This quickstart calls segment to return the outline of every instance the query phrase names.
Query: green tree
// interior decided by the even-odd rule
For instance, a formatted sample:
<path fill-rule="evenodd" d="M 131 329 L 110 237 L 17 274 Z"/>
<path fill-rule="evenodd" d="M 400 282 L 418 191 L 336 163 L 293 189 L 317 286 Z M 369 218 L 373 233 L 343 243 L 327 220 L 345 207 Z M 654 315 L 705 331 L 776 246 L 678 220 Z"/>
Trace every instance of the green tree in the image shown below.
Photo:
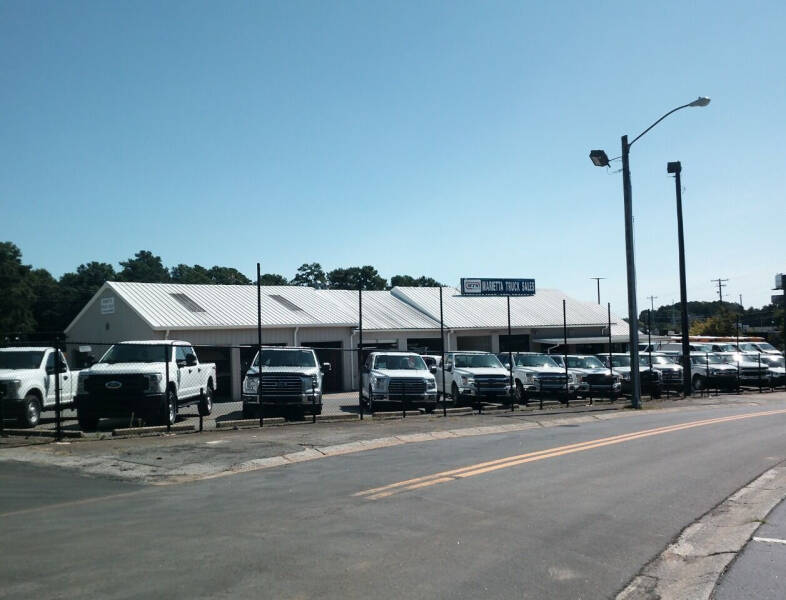
<path fill-rule="evenodd" d="M 396 275 L 391 278 L 390 283 L 391 287 L 440 287 L 441 285 L 438 281 L 430 277 L 422 276 L 417 278 L 407 275 Z"/>
<path fill-rule="evenodd" d="M 170 281 L 170 273 L 164 266 L 160 256 L 155 256 L 150 251 L 142 250 L 136 253 L 134 257 L 120 263 L 122 269 L 118 274 L 118 279 L 127 282 L 165 283 Z"/>
<path fill-rule="evenodd" d="M 45 269 L 33 269 L 27 276 L 33 299 L 32 310 L 36 325 L 36 332 L 61 332 L 67 325 L 67 307 L 63 300 L 61 288 L 57 280 Z"/>
<path fill-rule="evenodd" d="M 736 331 L 737 315 L 728 310 L 724 310 L 719 313 L 704 320 L 695 321 L 690 327 L 689 334 L 694 335 L 723 336 L 730 336 L 735 335 Z"/>
<path fill-rule="evenodd" d="M 208 271 L 212 284 L 233 285 L 247 285 L 252 283 L 252 281 L 242 273 L 236 269 L 231 267 L 212 266 Z"/>
<path fill-rule="evenodd" d="M 321 289 L 327 288 L 327 277 L 320 263 L 304 263 L 298 268 L 295 276 L 291 281 L 292 285 L 306 286 Z"/>
<path fill-rule="evenodd" d="M 260 284 L 267 286 L 276 286 L 289 285 L 289 282 L 286 277 L 278 274 L 267 273 L 260 276 Z"/>
<path fill-rule="evenodd" d="M 0 242 L 0 332 L 17 332 L 24 333 L 32 331 L 36 325 L 33 313 L 34 295 L 29 283 L 30 265 L 22 265 L 22 253 L 16 245 L 10 242 Z"/>
<path fill-rule="evenodd" d="M 78 266 L 75 272 L 66 273 L 61 276 L 58 285 L 59 289 L 60 317 L 60 329 L 65 328 L 105 282 L 114 280 L 118 277 L 112 264 L 96 261 L 92 261 Z"/>
<path fill-rule="evenodd" d="M 348 289 L 357 290 L 362 284 L 362 288 L 366 290 L 384 290 L 387 286 L 387 280 L 380 276 L 375 268 L 369 265 L 361 267 L 338 268 L 331 271 L 327 274 L 328 286 L 332 289 Z"/>
<path fill-rule="evenodd" d="M 209 270 L 199 265 L 189 266 L 182 263 L 170 269 L 170 279 L 172 283 L 183 284 L 208 284 L 213 283 Z"/>

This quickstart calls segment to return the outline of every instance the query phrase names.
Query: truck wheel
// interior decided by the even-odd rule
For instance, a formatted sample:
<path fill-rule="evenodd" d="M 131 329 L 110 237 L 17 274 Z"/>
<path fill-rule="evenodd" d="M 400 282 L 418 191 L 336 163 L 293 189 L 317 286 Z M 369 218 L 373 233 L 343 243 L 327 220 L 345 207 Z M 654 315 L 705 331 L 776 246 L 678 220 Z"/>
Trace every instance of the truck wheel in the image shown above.
<path fill-rule="evenodd" d="M 256 417 L 255 410 L 249 405 L 244 402 L 242 408 L 242 415 L 244 419 L 250 419 Z"/>
<path fill-rule="evenodd" d="M 525 401 L 526 393 L 521 382 L 517 380 L 515 383 L 515 397 L 517 402 L 521 403 Z"/>
<path fill-rule="evenodd" d="M 455 405 L 458 405 L 461 399 L 461 396 L 455 383 L 452 384 L 451 392 L 451 396 Z"/>
<path fill-rule="evenodd" d="M 37 396 L 33 393 L 29 393 L 25 397 L 23 405 L 23 412 L 19 417 L 19 422 L 22 427 L 29 428 L 35 427 L 40 421 L 41 404 Z"/>
<path fill-rule="evenodd" d="M 366 407 L 369 413 L 373 413 L 375 409 L 373 399 L 372 401 L 373 395 L 373 394 L 371 386 L 370 385 L 368 392 L 368 397 L 366 401 Z"/>
<path fill-rule="evenodd" d="M 98 427 L 98 418 L 93 416 L 89 416 L 81 414 L 77 410 L 77 417 L 79 428 L 83 431 L 95 431 Z"/>
<path fill-rule="evenodd" d="M 692 383 L 694 391 L 700 391 L 704 389 L 705 387 L 705 382 L 703 377 L 697 375 L 693 377 Z"/>
<path fill-rule="evenodd" d="M 163 403 L 162 404 L 162 412 L 160 419 L 162 425 L 174 425 L 177 417 L 177 396 L 173 389 L 168 389 Z"/>
<path fill-rule="evenodd" d="M 210 415 L 212 411 L 213 401 L 213 391 L 212 384 L 208 383 L 208 384 L 204 391 L 201 399 L 198 406 L 198 411 L 200 416 L 206 416 Z"/>

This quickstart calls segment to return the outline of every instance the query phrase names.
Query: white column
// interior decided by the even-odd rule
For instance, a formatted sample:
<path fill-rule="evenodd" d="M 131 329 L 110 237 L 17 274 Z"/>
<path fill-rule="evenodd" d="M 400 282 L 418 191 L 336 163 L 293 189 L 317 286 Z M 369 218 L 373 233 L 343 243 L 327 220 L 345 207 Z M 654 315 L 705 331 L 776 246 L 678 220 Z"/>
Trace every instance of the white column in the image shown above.
<path fill-rule="evenodd" d="M 496 354 L 500 352 L 500 346 L 499 342 L 500 334 L 492 334 L 491 339 L 491 351 Z"/>

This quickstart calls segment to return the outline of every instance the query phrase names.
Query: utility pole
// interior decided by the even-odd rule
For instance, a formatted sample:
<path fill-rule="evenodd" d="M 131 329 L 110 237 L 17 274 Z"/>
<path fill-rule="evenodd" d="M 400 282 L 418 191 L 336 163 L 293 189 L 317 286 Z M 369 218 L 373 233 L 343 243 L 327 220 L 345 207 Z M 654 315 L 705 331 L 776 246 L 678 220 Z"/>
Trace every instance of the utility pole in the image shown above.
<path fill-rule="evenodd" d="M 653 311 L 654 313 L 654 299 L 656 299 L 659 297 L 655 296 L 651 296 L 653 295 L 646 297 L 651 300 L 650 317 L 650 322 L 648 327 L 651 329 L 651 315 Z"/>
<path fill-rule="evenodd" d="M 722 308 L 723 300 L 723 287 L 727 287 L 725 282 L 729 281 L 729 279 L 725 279 L 717 278 L 719 279 L 714 279 L 710 281 L 715 282 L 718 284 L 718 288 L 719 298 L 721 306 Z"/>
<path fill-rule="evenodd" d="M 599 304 L 601 303 L 600 298 L 600 280 L 602 280 L 606 278 L 604 277 L 590 277 L 590 279 L 596 280 L 597 284 L 597 303 Z"/>

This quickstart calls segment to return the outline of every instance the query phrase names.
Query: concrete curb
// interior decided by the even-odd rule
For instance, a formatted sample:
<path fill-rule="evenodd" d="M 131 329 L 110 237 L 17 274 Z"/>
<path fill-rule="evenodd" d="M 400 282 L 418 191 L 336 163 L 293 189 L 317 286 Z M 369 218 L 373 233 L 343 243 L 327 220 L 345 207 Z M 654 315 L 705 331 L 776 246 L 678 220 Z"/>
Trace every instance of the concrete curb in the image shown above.
<path fill-rule="evenodd" d="M 359 415 L 355 414 L 347 414 L 345 415 L 316 415 L 316 422 L 344 422 L 359 421 Z"/>
<path fill-rule="evenodd" d="M 29 437 L 56 437 L 56 430 L 46 430 L 7 428 L 3 428 L 2 435 Z M 61 433 L 62 437 L 67 438 L 83 438 L 83 432 L 75 430 L 62 430 Z"/>
<path fill-rule="evenodd" d="M 259 427 L 259 421 L 258 417 L 253 419 L 232 420 L 226 421 L 216 421 L 216 429 L 235 429 Z M 285 419 L 281 417 L 275 417 L 273 418 L 264 418 L 263 423 L 263 427 L 267 425 L 276 425 L 284 423 Z"/>
<path fill-rule="evenodd" d="M 167 433 L 167 426 L 147 426 L 143 427 L 121 428 L 112 430 L 112 436 L 145 435 Z M 195 431 L 196 429 L 195 425 L 181 424 L 171 425 L 170 432 L 184 432 Z"/>
<path fill-rule="evenodd" d="M 641 573 L 617 596 L 617 600 L 709 600 L 718 581 L 730 563 L 742 549 L 767 515 L 786 497 L 786 466 L 781 465 L 769 470 L 749 484 L 736 492 L 700 519 L 683 530 L 677 540 L 666 548 L 663 553 L 642 569 Z"/>
<path fill-rule="evenodd" d="M 393 419 L 402 419 L 402 411 L 377 411 L 372 414 L 372 418 L 376 420 Z M 407 418 L 412 417 L 424 416 L 424 414 L 419 411 L 415 410 L 416 411 L 407 411 L 404 413 Z"/>

